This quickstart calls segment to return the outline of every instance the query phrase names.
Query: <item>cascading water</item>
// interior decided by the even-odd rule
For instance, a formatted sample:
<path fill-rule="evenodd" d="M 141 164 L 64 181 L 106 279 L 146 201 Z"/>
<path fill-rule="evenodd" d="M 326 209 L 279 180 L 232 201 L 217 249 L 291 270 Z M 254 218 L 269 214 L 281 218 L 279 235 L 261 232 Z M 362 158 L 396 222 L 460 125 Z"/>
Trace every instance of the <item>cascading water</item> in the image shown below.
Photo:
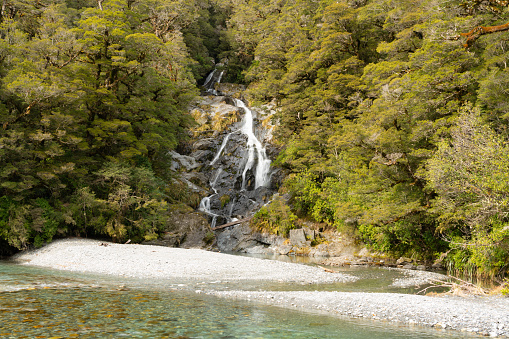
<path fill-rule="evenodd" d="M 215 69 L 211 72 L 210 72 L 205 81 L 203 85 L 203 87 L 207 89 L 208 90 L 211 86 L 212 79 L 217 71 L 217 69 Z"/>
<path fill-rule="evenodd" d="M 252 110 L 246 106 L 244 102 L 238 99 L 234 99 L 235 106 L 239 108 L 243 116 L 240 126 L 233 126 L 231 132 L 225 135 L 217 151 L 209 164 L 208 171 L 209 183 L 213 193 L 201 201 L 199 209 L 211 217 L 211 227 L 236 220 L 236 216 L 243 217 L 251 210 L 263 204 L 270 188 L 270 167 L 271 161 L 267 156 L 265 148 L 257 137 Z M 216 79 L 217 72 L 213 71 L 205 82 L 209 87 L 216 84 L 215 80 L 220 82 L 222 71 Z M 210 93 L 216 93 L 206 90 Z"/>
<path fill-rule="evenodd" d="M 218 93 L 216 89 L 215 88 L 216 84 L 219 84 L 225 71 L 221 70 L 218 75 L 217 72 L 217 68 L 216 68 L 208 75 L 203 85 L 204 89 L 205 88 L 206 92 L 214 95 L 218 95 Z"/>
<path fill-rule="evenodd" d="M 244 124 L 241 130 L 243 134 L 247 136 L 248 159 L 242 175 L 242 189 L 245 189 L 246 185 L 246 172 L 251 169 L 255 161 L 257 160 L 255 180 L 255 189 L 262 186 L 266 186 L 269 181 L 269 176 L 271 160 L 267 157 L 265 149 L 254 133 L 253 126 L 253 117 L 252 112 L 241 100 L 235 99 L 236 107 L 241 107 L 245 111 L 244 120 Z"/>
<path fill-rule="evenodd" d="M 215 228 L 217 218 L 221 215 L 212 212 L 211 207 L 211 199 L 218 194 L 217 189 L 216 191 L 215 187 L 217 180 L 221 174 L 222 170 L 223 169 L 219 168 L 216 174 L 215 178 L 210 184 L 214 192 L 214 194 L 204 198 L 201 200 L 199 209 L 207 214 L 212 217 L 211 226 L 211 228 Z"/>

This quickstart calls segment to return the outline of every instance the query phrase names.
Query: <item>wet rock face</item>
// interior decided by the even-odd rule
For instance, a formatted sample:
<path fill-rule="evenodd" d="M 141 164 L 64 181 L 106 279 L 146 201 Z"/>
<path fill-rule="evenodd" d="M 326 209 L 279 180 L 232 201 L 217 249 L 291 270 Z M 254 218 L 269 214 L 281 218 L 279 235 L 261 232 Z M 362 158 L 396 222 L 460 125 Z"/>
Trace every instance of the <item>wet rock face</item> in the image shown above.
<path fill-rule="evenodd" d="M 256 117 L 247 122 L 244 114 L 241 121 L 232 124 L 215 138 L 210 138 L 205 141 L 197 141 L 193 146 L 202 148 L 206 145 L 214 154 L 212 160 L 202 168 L 202 172 L 208 177 L 212 195 L 201 205 L 201 210 L 209 214 L 211 223 L 214 227 L 236 219 L 244 218 L 267 202 L 272 194 L 272 190 L 269 183 L 261 187 L 258 181 L 256 170 L 258 172 L 260 162 L 266 161 L 259 150 L 261 144 L 252 142 L 253 135 L 247 135 L 245 125 L 249 122 L 249 132 L 253 131 L 255 137 L 259 126 Z M 219 107 L 224 107 L 229 100 L 220 100 Z M 228 111 L 232 111 L 232 108 L 223 108 Z M 242 112 L 246 113 L 243 107 Z"/>
<path fill-rule="evenodd" d="M 264 126 L 268 117 L 263 115 L 263 110 L 249 110 L 249 120 L 246 124 L 246 108 L 244 104 L 230 96 L 219 96 L 207 95 L 200 98 L 191 112 L 198 125 L 193 131 L 193 140 L 185 149 L 185 154 L 170 152 L 174 163 L 172 167 L 177 177 L 195 191 L 197 186 L 204 190 L 199 193 L 207 199 L 202 200 L 200 210 L 206 212 L 208 219 L 212 226 L 218 226 L 233 220 L 247 217 L 255 212 L 269 200 L 278 185 L 272 185 L 271 179 L 260 185 L 260 177 L 256 175 L 259 168 L 258 164 L 265 164 L 267 153 L 273 158 L 276 153 L 272 147 L 266 154 L 264 149 L 260 151 L 261 143 L 252 138 L 262 140 L 268 134 Z M 230 93 L 236 93 L 234 97 L 239 97 L 232 87 Z"/>

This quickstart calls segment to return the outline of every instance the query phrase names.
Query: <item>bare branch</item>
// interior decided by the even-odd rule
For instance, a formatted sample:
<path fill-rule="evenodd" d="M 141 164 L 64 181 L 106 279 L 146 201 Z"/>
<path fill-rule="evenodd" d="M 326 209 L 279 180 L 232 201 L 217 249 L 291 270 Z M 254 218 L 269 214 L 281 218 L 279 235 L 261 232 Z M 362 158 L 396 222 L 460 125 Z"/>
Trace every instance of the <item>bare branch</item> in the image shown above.
<path fill-rule="evenodd" d="M 465 48 L 467 48 L 473 45 L 473 44 L 480 36 L 497 32 L 505 31 L 509 30 L 509 23 L 504 24 L 496 26 L 487 26 L 489 27 L 480 26 L 476 27 L 469 32 L 467 33 L 461 33 L 460 32 L 461 36 L 467 37 L 466 43 L 464 45 Z"/>

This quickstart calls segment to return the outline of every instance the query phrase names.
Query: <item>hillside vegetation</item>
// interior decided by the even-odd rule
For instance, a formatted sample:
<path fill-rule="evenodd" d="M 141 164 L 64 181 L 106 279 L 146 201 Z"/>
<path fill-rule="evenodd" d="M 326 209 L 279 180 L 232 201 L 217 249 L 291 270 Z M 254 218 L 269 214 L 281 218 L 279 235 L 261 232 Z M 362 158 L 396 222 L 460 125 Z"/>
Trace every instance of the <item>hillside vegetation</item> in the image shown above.
<path fill-rule="evenodd" d="M 509 109 L 508 28 L 509 14 L 507 1 L 372 0 L 368 1 L 254 1 L 239 1 L 230 21 L 233 40 L 241 46 L 238 53 L 248 53 L 253 61 L 244 74 L 253 99 L 261 102 L 273 101 L 279 105 L 277 139 L 283 149 L 276 163 L 290 172 L 281 190 L 291 194 L 293 207 L 299 214 L 356 234 L 375 249 L 432 261 L 444 253 L 450 269 L 473 275 L 489 277 L 503 277 L 509 263 L 509 149 L 507 144 Z"/>
<path fill-rule="evenodd" d="M 141 240 L 156 237 L 164 225 L 168 204 L 185 199 L 186 193 L 169 178 L 167 151 L 185 142 L 192 121 L 185 109 L 197 92 L 196 85 L 219 61 L 227 61 L 227 81 L 247 84 L 251 104 L 271 102 L 277 106 L 275 142 L 283 149 L 275 163 L 288 173 L 280 191 L 291 195 L 290 205 L 295 214 L 354 234 L 376 250 L 428 260 L 444 259 L 450 270 L 490 278 L 504 278 L 509 264 L 509 68 L 509 19 L 508 0 L 337 0 L 98 0 L 10 1 L 3 1 L 0 20 L 0 239 L 17 248 L 40 244 L 59 234 L 106 235 L 118 241 L 130 238 Z"/>

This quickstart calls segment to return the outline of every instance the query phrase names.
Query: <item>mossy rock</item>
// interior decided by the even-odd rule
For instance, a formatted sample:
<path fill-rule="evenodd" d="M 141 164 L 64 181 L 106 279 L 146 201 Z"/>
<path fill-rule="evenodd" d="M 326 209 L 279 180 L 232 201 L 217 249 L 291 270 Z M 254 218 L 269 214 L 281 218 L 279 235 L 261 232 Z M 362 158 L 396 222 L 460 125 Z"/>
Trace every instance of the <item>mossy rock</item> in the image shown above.
<path fill-rule="evenodd" d="M 169 206 L 169 208 L 170 212 L 175 213 L 173 212 L 180 213 L 189 213 L 194 211 L 194 209 L 190 206 L 186 204 L 182 203 L 177 203 L 179 204 L 173 204 Z"/>
<path fill-rule="evenodd" d="M 221 207 L 222 208 L 223 208 L 230 202 L 231 198 L 229 195 L 223 195 L 220 197 Z"/>

